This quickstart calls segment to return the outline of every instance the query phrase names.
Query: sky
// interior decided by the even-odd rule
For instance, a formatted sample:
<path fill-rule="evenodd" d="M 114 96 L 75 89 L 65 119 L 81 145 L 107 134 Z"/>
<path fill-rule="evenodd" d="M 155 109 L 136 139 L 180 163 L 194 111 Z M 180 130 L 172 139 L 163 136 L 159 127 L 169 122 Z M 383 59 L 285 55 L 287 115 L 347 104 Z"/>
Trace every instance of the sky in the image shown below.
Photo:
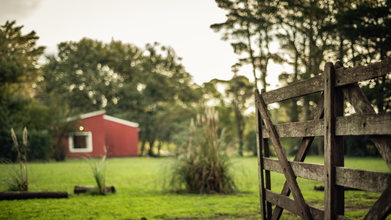
<path fill-rule="evenodd" d="M 182 59 L 182 63 L 187 71 L 193 76 L 194 82 L 200 85 L 215 78 L 226 80 L 232 78 L 231 66 L 237 62 L 238 56 L 234 54 L 230 43 L 221 40 L 221 33 L 216 33 L 210 28 L 211 24 L 224 22 L 226 12 L 218 7 L 214 0 L 0 0 L 0 24 L 4 25 L 7 20 L 16 20 L 16 26 L 23 25 L 22 33 L 26 34 L 34 30 L 40 38 L 38 42 L 38 46 L 46 46 L 46 54 L 55 54 L 58 43 L 66 41 L 79 41 L 85 37 L 109 43 L 112 39 L 120 40 L 124 43 L 131 43 L 141 48 L 148 43 L 158 42 L 162 45 L 171 46 Z M 272 64 L 269 69 L 269 75 L 267 79 L 273 89 L 278 82 L 277 76 L 285 69 L 281 66 Z M 253 83 L 254 80 L 250 66 L 241 67 L 239 74 L 247 76 Z"/>

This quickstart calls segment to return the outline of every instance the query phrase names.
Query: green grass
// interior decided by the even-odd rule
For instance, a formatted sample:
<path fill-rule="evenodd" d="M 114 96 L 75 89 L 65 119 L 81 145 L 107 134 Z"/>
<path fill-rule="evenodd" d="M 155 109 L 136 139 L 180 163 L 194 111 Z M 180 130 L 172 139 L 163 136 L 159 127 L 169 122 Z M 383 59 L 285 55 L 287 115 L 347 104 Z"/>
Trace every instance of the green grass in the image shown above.
<path fill-rule="evenodd" d="M 140 158 L 108 158 L 106 184 L 116 186 L 117 193 L 104 196 L 80 195 L 73 195 L 73 186 L 78 185 L 96 185 L 89 164 L 86 160 L 69 160 L 65 162 L 33 163 L 28 163 L 30 184 L 29 191 L 67 191 L 71 196 L 67 199 L 43 199 L 0 201 L 0 219 L 140 219 L 144 217 L 148 219 L 188 219 L 192 218 L 207 219 L 260 219 L 259 209 L 257 158 L 249 158 L 233 159 L 237 166 L 236 177 L 239 188 L 243 193 L 232 195 L 221 195 L 171 194 L 162 191 L 159 176 L 160 169 L 166 159 Z M 357 219 L 362 219 L 366 212 L 379 196 L 380 194 L 357 191 L 347 191 L 345 194 L 346 216 Z M 389 171 L 382 158 L 345 158 L 346 167 L 384 171 Z M 323 208 L 323 192 L 314 191 L 313 187 L 322 183 L 299 178 L 298 182 L 302 190 L 304 197 L 309 204 Z M 272 173 L 272 190 L 278 192 L 282 189 L 284 178 L 283 174 Z M 6 176 L 6 172 L 2 172 L 10 165 L 0 164 L 0 179 L 3 180 Z M 305 161 L 317 163 L 322 163 L 324 158 L 316 157 L 310 157 Z M 300 219 L 285 211 L 282 219 Z M 6 190 L 2 185 L 0 191 Z"/>

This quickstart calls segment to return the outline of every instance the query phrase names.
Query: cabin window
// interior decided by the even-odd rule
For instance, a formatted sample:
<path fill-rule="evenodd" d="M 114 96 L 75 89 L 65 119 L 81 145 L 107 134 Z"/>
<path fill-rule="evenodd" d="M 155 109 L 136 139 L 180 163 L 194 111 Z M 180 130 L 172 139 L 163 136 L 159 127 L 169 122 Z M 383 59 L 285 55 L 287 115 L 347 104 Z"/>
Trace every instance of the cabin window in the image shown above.
<path fill-rule="evenodd" d="M 69 135 L 68 143 L 70 152 L 80 152 L 85 153 L 92 152 L 92 133 L 90 132 L 76 132 Z"/>

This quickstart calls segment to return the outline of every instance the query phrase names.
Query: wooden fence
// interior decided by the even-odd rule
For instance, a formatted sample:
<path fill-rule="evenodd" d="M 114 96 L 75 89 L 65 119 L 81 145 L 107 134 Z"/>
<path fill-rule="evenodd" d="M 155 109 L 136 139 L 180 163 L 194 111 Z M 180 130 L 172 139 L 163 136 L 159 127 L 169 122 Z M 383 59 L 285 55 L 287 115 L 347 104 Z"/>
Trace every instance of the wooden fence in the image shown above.
<path fill-rule="evenodd" d="M 257 114 L 257 138 L 259 177 L 260 199 L 262 219 L 279 219 L 284 208 L 303 219 L 350 219 L 344 216 L 344 187 L 353 188 L 373 192 L 381 193 L 379 198 L 366 214 L 365 219 L 385 219 L 391 212 L 391 173 L 352 169 L 344 167 L 344 156 L 343 135 L 369 135 L 391 171 L 391 112 L 377 114 L 357 83 L 378 77 L 386 76 L 391 73 L 391 58 L 381 62 L 362 67 L 344 68 L 340 62 L 335 63 L 336 69 L 332 63 L 326 63 L 323 74 L 276 90 L 260 93 L 255 91 Z M 273 125 L 267 110 L 267 105 L 276 102 L 311 94 L 318 92 L 323 92 L 313 113 L 313 120 Z M 297 183 L 296 177 L 324 182 L 324 209 L 318 209 L 307 204 Z M 312 164 L 303 162 L 315 136 L 324 136 L 324 164 Z M 279 140 L 280 137 L 303 137 L 294 161 L 288 161 Z M 271 184 L 270 171 L 284 173 L 286 180 L 282 192 L 278 193 L 271 191 Z M 344 116 L 344 98 L 353 106 L 356 114 Z M 270 139 L 279 160 L 269 158 L 269 152 L 268 139 Z M 288 196 L 292 191 L 293 199 Z M 272 204 L 277 206 L 272 210 Z"/>

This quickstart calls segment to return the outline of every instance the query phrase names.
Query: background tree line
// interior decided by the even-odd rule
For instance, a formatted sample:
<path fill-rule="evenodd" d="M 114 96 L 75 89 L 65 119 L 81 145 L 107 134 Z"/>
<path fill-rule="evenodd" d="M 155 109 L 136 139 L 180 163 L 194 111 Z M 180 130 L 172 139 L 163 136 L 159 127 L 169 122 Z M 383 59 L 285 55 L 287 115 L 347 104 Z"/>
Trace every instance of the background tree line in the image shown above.
<path fill-rule="evenodd" d="M 279 74 L 279 81 L 282 86 L 294 83 L 321 74 L 325 63 L 330 62 L 342 61 L 345 66 L 352 66 L 365 65 L 372 62 L 384 60 L 391 55 L 391 0 L 281 0 L 277 1 L 265 0 L 216 0 L 218 7 L 226 11 L 226 21 L 210 25 L 212 29 L 222 34 L 222 39 L 231 43 L 234 53 L 239 54 L 238 63 L 234 66 L 248 65 L 252 67 L 255 89 L 260 84 L 263 89 L 267 90 L 268 84 L 265 78 L 268 74 L 268 67 L 271 62 L 290 65 L 292 71 Z M 278 112 L 281 117 L 277 118 L 275 122 L 285 122 L 311 119 L 311 112 L 316 106 L 319 93 L 279 103 L 279 108 L 271 111 Z M 391 77 L 389 75 L 376 80 L 371 80 L 360 85 L 365 93 L 378 112 L 391 111 Z M 368 137 L 346 137 L 346 154 L 353 155 L 373 155 L 377 153 Z M 312 148 L 312 153 L 322 154 L 322 137 L 315 141 L 316 149 Z M 293 152 L 298 140 L 290 140 L 287 144 L 287 152 Z M 279 42 L 279 50 L 272 50 L 273 42 Z"/>
<path fill-rule="evenodd" d="M 61 160 L 65 158 L 65 149 L 59 140 L 76 127 L 70 122 L 64 123 L 65 118 L 88 112 L 104 109 L 109 115 L 140 123 L 140 153 L 144 155 L 157 156 L 162 148 L 170 149 L 186 142 L 185 134 L 189 129 L 190 119 L 203 112 L 205 106 L 213 106 L 219 112 L 220 124 L 225 130 L 231 146 L 238 155 L 255 155 L 255 116 L 253 110 L 253 88 L 268 89 L 267 74 L 271 62 L 291 65 L 291 71 L 279 74 L 280 85 L 285 86 L 321 74 L 325 62 L 342 60 L 345 66 L 358 66 L 385 59 L 391 55 L 390 29 L 391 23 L 391 0 L 281 0 L 277 1 L 263 0 L 216 0 L 217 6 L 226 12 L 226 21 L 210 25 L 212 29 L 222 34 L 222 39 L 228 41 L 238 56 L 238 62 L 232 64 L 232 78 L 228 80 L 214 79 L 201 85 L 193 84 L 191 74 L 187 72 L 173 48 L 155 42 L 141 47 L 113 40 L 108 43 L 85 38 L 77 42 L 60 42 L 56 55 L 46 55 L 44 64 L 37 63 L 46 48 L 35 45 L 39 37 L 34 31 L 25 35 L 21 32 L 22 26 L 17 26 L 15 21 L 0 26 L 0 157 L 15 159 L 9 132 L 11 127 L 17 130 L 27 126 L 31 134 L 30 159 L 47 159 L 51 157 Z M 319 93 L 279 103 L 278 107 L 270 110 L 275 123 L 304 120 L 311 119 L 311 110 L 315 108 Z M 391 110 L 391 80 L 389 75 L 360 85 L 378 112 Z M 346 137 L 346 153 L 352 155 L 377 155 L 367 137 Z M 249 65 L 252 70 L 253 80 L 237 74 L 243 65 Z M 298 140 L 286 140 L 286 152 L 294 153 Z M 311 153 L 322 154 L 322 138 L 318 138 Z M 274 48 L 277 41 L 279 48 Z"/>
<path fill-rule="evenodd" d="M 185 142 L 187 138 L 177 134 L 189 129 L 190 119 L 196 117 L 197 113 L 202 113 L 207 102 L 215 103 L 221 113 L 227 127 L 234 126 L 234 109 L 231 105 L 232 94 L 236 93 L 236 97 L 248 97 L 252 90 L 242 91 L 249 82 L 246 77 L 240 76 L 230 81 L 220 81 L 228 87 L 223 91 L 217 90 L 215 80 L 198 86 L 192 82 L 192 77 L 181 63 L 181 58 L 177 56 L 173 48 L 156 43 L 148 44 L 141 48 L 134 45 L 112 40 L 110 43 L 84 38 L 77 42 L 62 42 L 58 44 L 58 52 L 54 55 L 46 55 L 44 65 L 37 62 L 44 53 L 44 48 L 35 45 L 39 38 L 34 31 L 24 36 L 21 31 L 24 26 L 17 26 L 14 20 L 1 26 L 0 31 L 0 84 L 1 93 L 0 123 L 0 138 L 1 158 L 15 159 L 16 154 L 13 150 L 10 129 L 21 130 L 25 126 L 29 129 L 30 145 L 29 159 L 48 159 L 52 157 L 58 160 L 65 160 L 65 147 L 61 140 L 77 127 L 74 122 L 66 122 L 66 118 L 93 111 L 105 109 L 107 114 L 139 123 L 140 155 L 158 156 L 162 147 L 166 149 Z M 230 139 L 235 140 L 235 128 L 230 130 Z M 242 109 L 246 100 L 242 100 L 235 105 Z"/>

